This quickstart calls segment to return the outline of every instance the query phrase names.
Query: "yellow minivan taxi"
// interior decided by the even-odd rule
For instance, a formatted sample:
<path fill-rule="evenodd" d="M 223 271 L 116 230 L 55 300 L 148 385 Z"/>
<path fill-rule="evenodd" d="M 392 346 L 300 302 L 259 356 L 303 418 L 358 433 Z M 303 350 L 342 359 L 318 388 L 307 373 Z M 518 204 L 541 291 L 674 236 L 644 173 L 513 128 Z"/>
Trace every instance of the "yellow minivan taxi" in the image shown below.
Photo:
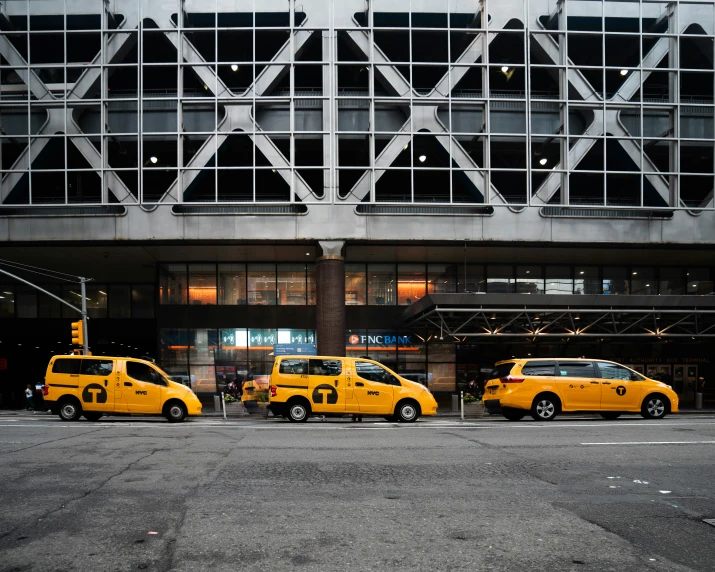
<path fill-rule="evenodd" d="M 202 405 L 191 389 L 180 383 L 172 381 L 169 376 L 153 363 L 139 359 L 115 357 L 95 357 L 62 355 L 53 357 L 48 364 L 43 391 L 45 404 L 65 421 L 76 421 L 82 416 L 91 421 L 98 421 L 103 415 L 114 413 L 151 415 L 162 414 L 171 422 L 182 422 L 187 415 L 201 415 Z"/>
<path fill-rule="evenodd" d="M 661 382 L 650 379 L 620 364 L 603 360 L 552 358 L 548 359 L 515 359 L 497 363 L 485 385 L 483 403 L 489 413 L 501 413 L 511 421 L 521 420 L 528 412 L 535 420 L 550 421 L 560 412 L 588 411 L 599 412 L 605 419 L 615 419 L 625 412 L 636 412 L 649 419 L 660 419 L 669 413 L 678 411 L 678 397 L 671 387 Z"/>
<path fill-rule="evenodd" d="M 437 404 L 431 392 L 421 384 L 403 378 L 379 363 L 366 359 L 345 357 L 295 356 L 278 356 L 275 360 L 270 379 L 269 408 L 275 416 L 287 417 L 292 422 L 304 422 L 312 414 L 349 414 L 383 416 L 390 420 L 409 422 L 416 421 L 420 415 L 436 415 Z"/>

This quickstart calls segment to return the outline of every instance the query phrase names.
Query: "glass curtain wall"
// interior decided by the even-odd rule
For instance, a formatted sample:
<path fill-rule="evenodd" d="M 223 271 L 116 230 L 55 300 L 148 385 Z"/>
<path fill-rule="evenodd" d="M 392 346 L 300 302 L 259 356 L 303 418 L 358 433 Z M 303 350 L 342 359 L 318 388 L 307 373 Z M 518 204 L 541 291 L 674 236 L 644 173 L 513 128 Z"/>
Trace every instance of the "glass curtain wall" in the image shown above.
<path fill-rule="evenodd" d="M 170 0 L 155 2 L 147 13 L 145 0 L 42 0 L 42 16 L 32 13 L 36 2 L 12 0 L 3 3 L 3 38 L 16 54 L 4 64 L 0 110 L 4 202 L 13 204 L 218 203 L 388 203 L 526 205 L 596 205 L 616 208 L 705 207 L 713 187 L 715 135 L 713 131 L 713 2 L 585 1 L 531 0 L 487 3 L 440 0 L 389 5 L 371 0 L 358 13 L 341 1 L 284 3 L 268 13 L 254 3 Z"/>

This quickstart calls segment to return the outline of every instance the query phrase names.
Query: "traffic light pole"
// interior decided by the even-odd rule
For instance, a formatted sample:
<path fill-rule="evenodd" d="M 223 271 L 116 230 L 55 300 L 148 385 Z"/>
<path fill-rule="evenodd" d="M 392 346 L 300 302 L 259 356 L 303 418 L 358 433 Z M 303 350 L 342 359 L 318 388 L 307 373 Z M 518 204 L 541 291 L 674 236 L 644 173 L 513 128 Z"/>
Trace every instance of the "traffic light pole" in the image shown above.
<path fill-rule="evenodd" d="M 87 279 L 83 277 L 80 277 L 81 283 L 81 289 L 82 307 L 81 311 L 83 326 L 83 353 L 85 356 L 88 355 L 88 328 L 87 319 L 86 296 L 86 285 Z"/>

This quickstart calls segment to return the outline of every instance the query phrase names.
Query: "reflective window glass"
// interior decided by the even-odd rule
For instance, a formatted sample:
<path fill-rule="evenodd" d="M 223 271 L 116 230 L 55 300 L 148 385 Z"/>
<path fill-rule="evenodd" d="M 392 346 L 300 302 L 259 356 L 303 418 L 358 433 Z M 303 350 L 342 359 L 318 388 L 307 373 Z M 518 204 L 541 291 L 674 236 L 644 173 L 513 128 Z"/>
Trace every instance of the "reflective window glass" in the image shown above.
<path fill-rule="evenodd" d="M 308 375 L 308 360 L 296 359 L 285 359 L 280 362 L 279 373 L 283 374 L 296 375 Z"/>
<path fill-rule="evenodd" d="M 486 282 L 484 266 L 475 264 L 466 264 L 466 274 L 465 271 L 465 265 L 460 263 L 457 267 L 457 292 L 486 292 Z"/>
<path fill-rule="evenodd" d="M 363 264 L 345 264 L 345 305 L 366 305 L 366 266 Z"/>
<path fill-rule="evenodd" d="M 111 374 L 113 370 L 113 361 L 109 360 L 89 359 L 82 359 L 81 371 L 79 372 L 83 375 L 105 376 Z"/>
<path fill-rule="evenodd" d="M 108 291 L 108 312 L 109 318 L 118 319 L 125 319 L 131 317 L 131 300 L 130 295 L 131 291 L 129 285 L 110 285 Z"/>
<path fill-rule="evenodd" d="M 188 297 L 188 278 L 186 265 L 182 264 L 166 264 L 160 266 L 159 273 L 159 304 L 186 304 Z"/>
<path fill-rule="evenodd" d="M 511 293 L 515 292 L 514 268 L 512 266 L 502 265 L 489 265 L 487 268 L 487 293 Z"/>
<path fill-rule="evenodd" d="M 605 362 L 597 362 L 601 378 L 617 380 L 631 380 L 632 372 L 626 368 L 616 364 Z"/>
<path fill-rule="evenodd" d="M 246 288 L 247 288 L 246 281 L 247 276 L 245 264 L 218 264 L 218 283 L 219 305 L 246 305 L 247 301 Z"/>
<path fill-rule="evenodd" d="M 427 293 L 453 293 L 457 291 L 456 265 L 452 264 L 428 264 Z"/>
<path fill-rule="evenodd" d="M 686 293 L 686 278 L 684 270 L 681 268 L 659 268 L 659 293 L 662 295 L 681 295 Z"/>
<path fill-rule="evenodd" d="M 67 359 L 57 358 L 53 364 L 52 373 L 71 374 L 78 375 L 80 370 L 81 360 L 79 359 Z"/>
<path fill-rule="evenodd" d="M 524 376 L 555 376 L 555 362 L 541 362 L 535 361 L 533 362 L 527 362 L 523 367 L 521 373 Z"/>
<path fill-rule="evenodd" d="M 155 314 L 154 309 L 155 302 L 154 299 L 154 284 L 136 284 L 132 286 L 131 298 L 132 308 L 132 318 L 149 319 L 154 318 Z"/>
<path fill-rule="evenodd" d="M 190 264 L 188 268 L 189 298 L 188 303 L 191 305 L 214 305 L 217 303 L 216 280 L 216 265 L 212 264 Z"/>
<path fill-rule="evenodd" d="M 38 294 L 42 296 L 47 297 L 45 293 L 40 293 L 30 286 L 18 285 L 16 290 L 17 296 L 17 314 L 18 318 L 38 318 Z M 5 289 L 0 286 L 0 296 L 7 296 L 6 292 L 10 290 Z"/>
<path fill-rule="evenodd" d="M 368 276 L 368 304 L 373 305 L 394 305 L 396 300 L 396 291 L 395 282 L 396 278 L 395 271 L 395 266 L 391 264 L 369 264 L 367 272 Z"/>
<path fill-rule="evenodd" d="M 572 270 L 570 266 L 547 266 L 545 270 L 545 294 L 573 294 L 574 281 L 573 280 Z"/>
<path fill-rule="evenodd" d="M 692 295 L 708 295 L 714 292 L 712 279 L 709 270 L 705 268 L 688 268 L 686 273 L 687 287 L 687 294 Z"/>
<path fill-rule="evenodd" d="M 306 305 L 306 268 L 305 264 L 279 264 L 277 274 L 277 299 L 279 305 Z"/>
<path fill-rule="evenodd" d="M 357 374 L 360 378 L 375 382 L 399 386 L 402 384 L 389 372 L 380 366 L 373 363 L 356 361 L 355 364 Z"/>
<path fill-rule="evenodd" d="M 654 269 L 645 267 L 635 267 L 631 269 L 631 294 L 636 295 L 655 295 L 658 293 L 657 288 L 658 285 L 656 279 Z"/>
<path fill-rule="evenodd" d="M 424 296 L 426 291 L 425 272 L 425 266 L 421 264 L 399 264 L 398 269 L 398 305 L 410 305 Z"/>
<path fill-rule="evenodd" d="M 628 273 L 628 269 L 625 267 L 604 267 L 603 272 L 603 295 L 628 295 L 630 291 L 630 285 Z"/>
<path fill-rule="evenodd" d="M 593 362 L 558 362 L 557 375 L 568 377 L 591 378 L 595 377 L 595 372 Z"/>
<path fill-rule="evenodd" d="M 574 274 L 574 294 L 585 294 L 590 295 L 603 293 L 602 286 L 599 276 L 599 268 L 595 266 L 585 266 L 581 267 L 576 267 Z"/>
<path fill-rule="evenodd" d="M 271 264 L 250 264 L 248 267 L 248 276 L 247 280 L 248 286 L 248 301 L 249 305 L 276 305 L 276 272 L 275 265 Z"/>
<path fill-rule="evenodd" d="M 542 271 L 542 267 L 538 266 L 517 266 L 516 271 L 516 293 L 535 294 L 540 294 L 544 292 L 544 283 Z"/>

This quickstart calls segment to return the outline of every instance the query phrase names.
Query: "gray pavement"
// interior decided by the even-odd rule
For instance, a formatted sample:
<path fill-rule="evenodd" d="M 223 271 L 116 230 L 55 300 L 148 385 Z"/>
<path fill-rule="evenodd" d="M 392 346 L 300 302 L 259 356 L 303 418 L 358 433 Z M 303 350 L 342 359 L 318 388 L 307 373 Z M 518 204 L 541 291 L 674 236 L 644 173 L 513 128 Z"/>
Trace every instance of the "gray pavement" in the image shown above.
<path fill-rule="evenodd" d="M 715 415 L 677 415 L 655 422 L 628 415 L 614 422 L 592 416 L 564 416 L 551 423 L 436 418 L 412 424 L 331 419 L 295 425 L 281 420 L 198 418 L 176 426 L 158 418 L 109 417 L 97 422 L 65 423 L 53 415 L 3 414 L 0 425 L 0 571 L 247 570 L 251 571 L 416 570 L 499 570 L 658 571 L 715 570 L 715 528 L 702 520 L 715 518 L 715 493 L 712 476 L 715 445 Z"/>

